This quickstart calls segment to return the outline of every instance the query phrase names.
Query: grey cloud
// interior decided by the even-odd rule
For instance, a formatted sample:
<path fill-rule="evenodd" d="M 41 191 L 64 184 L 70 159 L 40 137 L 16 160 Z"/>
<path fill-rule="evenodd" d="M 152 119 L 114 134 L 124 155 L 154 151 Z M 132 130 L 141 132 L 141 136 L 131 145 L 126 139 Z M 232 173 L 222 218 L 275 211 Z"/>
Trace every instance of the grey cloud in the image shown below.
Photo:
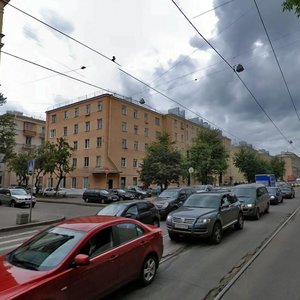
<path fill-rule="evenodd" d="M 52 10 L 48 9 L 43 9 L 41 12 L 42 15 L 46 23 L 47 23 L 57 29 L 67 34 L 71 34 L 74 30 L 74 28 L 73 24 L 68 21 L 56 12 Z"/>
<path fill-rule="evenodd" d="M 37 33 L 37 30 L 30 25 L 28 24 L 27 24 L 23 27 L 23 31 L 24 35 L 27 39 L 31 39 L 38 43 L 39 45 L 41 42 L 41 41 Z"/>

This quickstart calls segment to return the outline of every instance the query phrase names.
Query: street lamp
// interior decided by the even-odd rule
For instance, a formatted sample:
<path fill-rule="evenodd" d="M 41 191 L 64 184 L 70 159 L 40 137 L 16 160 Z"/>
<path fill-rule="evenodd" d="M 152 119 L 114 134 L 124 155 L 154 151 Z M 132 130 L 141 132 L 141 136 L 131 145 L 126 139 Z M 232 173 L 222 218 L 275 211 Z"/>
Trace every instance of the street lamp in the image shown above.
<path fill-rule="evenodd" d="M 244 71 L 244 67 L 240 64 L 236 65 L 234 65 L 233 68 L 234 72 L 240 73 L 240 72 Z"/>

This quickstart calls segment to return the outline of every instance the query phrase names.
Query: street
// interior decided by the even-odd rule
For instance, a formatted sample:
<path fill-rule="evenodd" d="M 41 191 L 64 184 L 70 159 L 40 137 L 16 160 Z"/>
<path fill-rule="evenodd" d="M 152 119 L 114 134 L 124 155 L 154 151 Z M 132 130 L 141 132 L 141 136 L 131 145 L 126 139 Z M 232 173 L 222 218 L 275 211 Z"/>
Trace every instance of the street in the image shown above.
<path fill-rule="evenodd" d="M 111 295 L 106 299 L 165 299 L 214 299 L 218 293 L 219 287 L 225 285 L 254 254 L 273 233 L 300 204 L 300 196 L 293 199 L 286 199 L 282 205 L 271 206 L 270 213 L 262 216 L 260 220 L 246 220 L 245 227 L 242 231 L 229 230 L 225 232 L 221 245 L 212 245 L 204 240 L 193 240 L 185 239 L 179 242 L 172 242 L 169 238 L 166 231 L 165 222 L 161 222 L 161 226 L 164 233 L 164 256 L 158 271 L 158 276 L 151 286 L 141 289 L 134 283 L 123 288 Z M 262 252 L 250 267 L 230 289 L 225 295 L 223 299 L 297 299 L 298 281 L 291 278 L 299 278 L 299 268 L 295 267 L 298 257 L 299 241 L 293 237 L 298 236 L 298 230 L 300 219 L 297 214 Z M 99 207 L 73 205 L 69 204 L 40 203 L 35 209 L 44 210 L 57 214 L 64 214 L 67 218 L 82 215 L 94 214 L 98 211 Z M 38 228 L 28 228 L 21 231 L 5 232 L 0 233 L 0 253 L 3 254 L 34 234 Z M 265 291 L 270 291 L 268 296 Z M 287 278 L 290 278 L 287 285 Z M 278 284 L 274 283 L 277 279 Z M 281 291 L 276 293 L 277 289 Z"/>

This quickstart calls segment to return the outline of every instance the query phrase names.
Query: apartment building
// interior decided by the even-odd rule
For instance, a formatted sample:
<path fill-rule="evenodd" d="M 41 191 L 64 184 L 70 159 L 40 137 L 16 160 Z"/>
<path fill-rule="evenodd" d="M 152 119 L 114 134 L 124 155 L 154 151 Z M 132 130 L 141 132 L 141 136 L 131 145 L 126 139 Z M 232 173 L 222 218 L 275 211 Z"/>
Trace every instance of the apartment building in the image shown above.
<path fill-rule="evenodd" d="M 183 112 L 178 108 L 171 110 L 166 114 L 162 114 L 156 111 L 129 99 L 118 97 L 108 94 L 98 96 L 54 108 L 46 112 L 46 124 L 47 140 L 54 142 L 60 137 L 64 137 L 74 150 L 72 161 L 75 170 L 66 177 L 62 185 L 67 188 L 110 187 L 115 187 L 141 184 L 138 171 L 145 154 L 145 149 L 163 132 L 169 133 L 178 148 L 184 155 L 199 131 L 206 129 L 208 125 L 197 119 L 186 120 Z M 224 138 L 224 144 L 230 148 L 230 139 Z M 46 185 L 53 185 L 53 178 L 48 178 Z"/>
<path fill-rule="evenodd" d="M 7 114 L 13 116 L 16 130 L 15 143 L 16 141 L 15 152 L 20 153 L 26 151 L 30 151 L 30 150 L 43 144 L 45 140 L 45 121 L 37 118 L 25 115 L 21 112 L 15 111 L 7 111 Z M 17 179 L 15 173 L 9 171 L 6 164 L 0 162 L 0 184 L 2 187 L 7 186 L 14 184 L 18 184 Z M 42 181 L 42 178 L 39 180 Z"/>
<path fill-rule="evenodd" d="M 300 158 L 295 154 L 291 152 L 282 152 L 281 154 L 277 155 L 277 156 L 285 162 L 285 169 L 284 173 L 283 180 L 293 182 L 298 178 L 300 177 Z"/>

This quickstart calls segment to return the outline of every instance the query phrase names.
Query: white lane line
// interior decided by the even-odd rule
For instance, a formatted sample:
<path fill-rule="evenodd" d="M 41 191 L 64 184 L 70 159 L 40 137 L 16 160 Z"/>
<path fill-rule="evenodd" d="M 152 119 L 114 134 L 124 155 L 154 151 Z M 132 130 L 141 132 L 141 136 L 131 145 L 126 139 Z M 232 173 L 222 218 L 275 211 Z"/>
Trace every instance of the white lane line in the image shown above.
<path fill-rule="evenodd" d="M 6 235 L 7 236 L 0 236 L 0 239 L 3 239 L 11 237 L 15 237 L 24 235 L 31 234 L 38 232 L 40 230 L 34 230 L 30 231 L 26 231 L 21 233 Z"/>
<path fill-rule="evenodd" d="M 19 245 L 22 245 L 20 244 L 16 244 L 16 245 L 5 247 L 0 248 L 0 251 L 5 251 L 5 250 L 17 248 Z"/>
<path fill-rule="evenodd" d="M 18 241 L 24 241 L 27 239 L 25 238 L 20 238 L 16 239 L 13 239 L 1 242 L 0 241 L 0 245 L 6 244 Z M 26 238 L 29 239 L 29 238 L 30 237 Z"/>

